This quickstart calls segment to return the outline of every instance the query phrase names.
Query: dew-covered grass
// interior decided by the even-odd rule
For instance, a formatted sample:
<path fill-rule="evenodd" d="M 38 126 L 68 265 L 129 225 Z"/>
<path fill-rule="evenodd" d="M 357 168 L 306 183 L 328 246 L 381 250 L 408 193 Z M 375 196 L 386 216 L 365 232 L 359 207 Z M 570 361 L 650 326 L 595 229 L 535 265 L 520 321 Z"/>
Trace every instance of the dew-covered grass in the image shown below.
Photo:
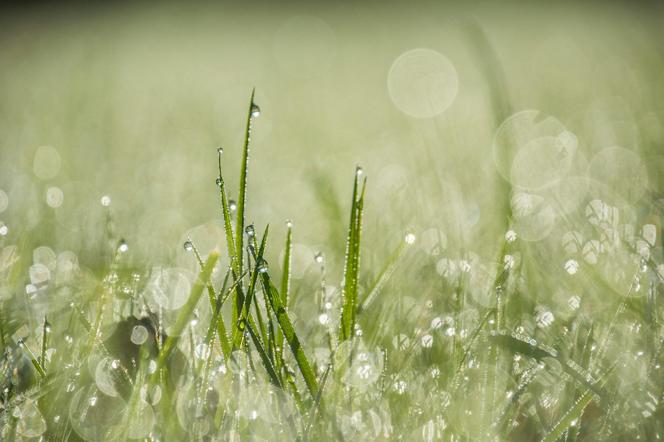
<path fill-rule="evenodd" d="M 142 10 L 107 41 L 123 12 L 105 13 L 82 26 L 85 43 L 64 31 L 77 17 L 57 14 L 52 28 L 34 31 L 43 19 L 20 15 L 5 29 L 0 54 L 15 64 L 0 68 L 5 100 L 1 101 L 0 183 L 0 440 L 314 440 L 545 440 L 659 440 L 664 430 L 663 314 L 664 264 L 661 241 L 663 116 L 658 15 L 614 6 L 602 12 L 603 22 L 584 30 L 584 17 L 595 17 L 590 6 L 573 17 L 556 7 L 509 9 L 524 29 L 513 30 L 514 16 L 490 7 L 474 10 L 430 5 L 424 10 L 469 18 L 461 24 L 426 19 L 425 13 L 321 8 L 310 15 L 235 9 L 204 14 L 171 6 L 155 17 Z M 247 23 L 259 23 L 242 44 L 219 37 L 246 33 Z M 217 47 L 232 64 L 205 60 Z M 189 33 L 171 26 L 173 17 L 183 20 Z M 379 45 L 370 49 L 356 42 L 362 36 Z M 55 48 L 61 57 L 57 62 L 42 54 Z M 255 71 L 255 87 L 239 78 Z M 524 70 L 522 55 L 538 60 Z M 210 17 L 225 17 L 222 31 Z M 269 36 L 270 53 L 259 49 Z"/>

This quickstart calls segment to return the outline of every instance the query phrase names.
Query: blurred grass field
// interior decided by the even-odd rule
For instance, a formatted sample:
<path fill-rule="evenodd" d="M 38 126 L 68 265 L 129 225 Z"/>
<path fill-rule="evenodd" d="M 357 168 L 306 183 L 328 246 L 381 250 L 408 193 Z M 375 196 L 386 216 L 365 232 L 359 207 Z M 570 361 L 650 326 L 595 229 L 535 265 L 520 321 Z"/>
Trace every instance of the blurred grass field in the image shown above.
<path fill-rule="evenodd" d="M 285 439 L 448 440 L 510 439 L 656 440 L 662 432 L 662 233 L 664 142 L 662 11 L 659 6 L 622 4 L 548 5 L 516 2 L 504 5 L 393 4 L 337 5 L 132 5 L 11 11 L 0 18 L 0 257 L 3 350 L 2 438 L 163 439 L 270 439 L 276 428 Z M 248 97 L 254 87 L 260 110 L 252 127 L 246 219 L 260 237 L 270 223 L 270 240 L 264 255 L 273 281 L 282 279 L 288 219 L 293 226 L 290 314 L 320 383 L 328 363 L 336 361 L 318 413 L 292 358 L 296 386 L 304 402 L 278 396 L 282 415 L 269 410 L 269 382 L 256 356 L 246 371 L 246 355 L 229 361 L 218 346 L 203 347 L 212 313 L 205 294 L 177 345 L 184 358 L 181 378 L 161 382 L 163 400 L 145 396 L 140 344 L 132 362 L 120 343 L 115 357 L 85 344 L 114 339 L 150 315 L 149 340 L 160 351 L 160 332 L 172 333 L 201 266 L 184 244 L 190 238 L 205 259 L 214 248 L 222 252 L 211 282 L 218 291 L 230 261 L 217 187 L 217 147 L 222 146 L 227 197 L 238 202 Z M 357 312 L 358 332 L 351 351 L 337 334 L 344 297 L 344 261 L 353 172 L 359 164 L 368 180 L 363 211 L 358 299 L 375 292 L 376 301 Z M 196 402 L 205 360 L 214 370 L 208 385 L 225 402 L 195 425 L 187 401 Z M 45 316 L 53 328 L 45 380 L 35 384 L 28 349 L 40 358 Z M 118 413 L 118 420 L 92 415 L 84 424 L 77 421 L 89 395 Z M 135 394 L 120 395 L 122 381 L 105 372 L 119 359 Z M 101 327 L 96 338 L 81 324 L 78 315 Z M 261 261 L 247 252 L 257 278 Z M 235 328 L 229 311 L 222 312 L 228 330 Z M 129 433 L 113 433 L 121 422 Z"/>

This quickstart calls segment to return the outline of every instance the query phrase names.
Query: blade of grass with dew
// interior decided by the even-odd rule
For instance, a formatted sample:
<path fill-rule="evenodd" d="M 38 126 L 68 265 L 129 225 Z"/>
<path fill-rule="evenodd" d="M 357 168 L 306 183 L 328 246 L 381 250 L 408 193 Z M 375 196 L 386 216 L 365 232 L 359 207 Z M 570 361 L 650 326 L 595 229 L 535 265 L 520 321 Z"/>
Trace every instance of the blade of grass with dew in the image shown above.
<path fill-rule="evenodd" d="M 554 442 L 561 438 L 566 431 L 574 424 L 578 423 L 586 408 L 595 397 L 595 392 L 590 387 L 581 394 L 572 407 L 569 408 L 557 422 L 550 431 L 546 434 L 542 440 L 542 442 Z M 599 377 L 598 384 L 604 384 L 608 377 L 615 367 L 617 362 Z"/>
<path fill-rule="evenodd" d="M 179 336 L 189 322 L 196 306 L 209 280 L 213 270 L 219 257 L 219 253 L 213 250 L 209 255 L 196 280 L 190 292 L 187 302 L 181 308 L 171 333 L 166 340 L 157 359 L 157 372 L 161 369 L 173 350 L 177 341 Z"/>
<path fill-rule="evenodd" d="M 267 242 L 269 227 L 268 225 L 265 230 L 257 256 L 255 256 L 256 264 L 253 269 L 250 276 L 250 284 L 245 294 L 244 302 L 240 308 L 238 320 L 234 327 L 232 343 L 232 348 L 235 350 L 241 348 L 242 343 L 244 336 L 244 323 L 249 313 L 251 307 L 252 299 L 255 295 L 256 285 L 259 273 L 262 271 L 261 267 L 263 260 L 263 256 Z"/>
<path fill-rule="evenodd" d="M 562 369 L 581 385 L 593 391 L 593 393 L 602 398 L 607 398 L 606 392 L 602 390 L 589 372 L 572 361 L 566 359 L 558 352 L 555 349 L 549 348 L 537 343 L 533 340 L 527 341 L 518 336 L 500 333 L 491 336 L 492 340 L 502 346 L 509 349 L 513 352 L 520 353 L 546 363 L 546 358 L 550 358 L 558 361 L 561 365 Z"/>
<path fill-rule="evenodd" d="M 360 313 L 370 306 L 382 290 L 384 286 L 393 274 L 397 267 L 397 265 L 404 251 L 408 245 L 405 241 L 402 241 L 391 254 L 390 257 L 378 275 L 374 283 L 369 290 L 368 293 L 360 304 L 357 312 Z"/>
<path fill-rule="evenodd" d="M 353 334 L 356 307 L 357 303 L 359 272 L 359 260 L 361 232 L 361 221 L 363 205 L 363 201 L 366 179 L 363 180 L 361 191 L 359 191 L 359 184 L 362 173 L 362 169 L 358 167 L 354 178 L 353 193 L 350 218 L 347 237 L 344 270 L 344 285 L 342 291 L 342 297 L 343 301 L 341 317 L 340 332 L 340 341 L 349 340 Z"/>
<path fill-rule="evenodd" d="M 250 337 L 251 337 L 255 347 L 256 347 L 260 356 L 264 366 L 272 383 L 277 387 L 282 388 L 282 385 L 273 365 L 268 356 L 264 346 L 253 328 L 249 322 L 244 320 L 245 322 L 245 327 L 249 333 Z"/>
<path fill-rule="evenodd" d="M 282 331 L 285 339 L 288 343 L 308 389 L 313 399 L 315 399 L 318 393 L 319 389 L 317 380 L 294 328 L 287 312 L 283 305 L 281 305 L 281 297 L 277 290 L 271 282 L 268 272 L 261 273 L 262 281 L 263 291 Z"/>
<path fill-rule="evenodd" d="M 235 237 L 236 241 L 236 247 L 235 254 L 237 258 L 237 274 L 242 273 L 243 265 L 243 256 L 244 246 L 243 241 L 247 193 L 248 175 L 249 153 L 250 142 L 252 126 L 255 89 L 252 89 L 247 115 L 246 127 L 244 141 L 240 174 L 240 179 L 237 208 Z M 241 308 L 241 303 L 238 303 L 238 309 Z"/>
<path fill-rule="evenodd" d="M 42 343 L 40 360 L 42 368 L 46 371 L 46 352 L 48 345 L 48 337 L 51 331 L 51 327 L 45 315 L 42 330 Z"/>
<path fill-rule="evenodd" d="M 231 349 L 226 330 L 225 324 L 222 316 L 220 312 L 221 308 L 221 294 L 226 292 L 226 289 L 231 271 L 231 269 L 229 269 L 226 274 L 221 288 L 219 298 L 215 293 L 215 291 L 211 284 L 206 285 L 209 300 L 213 316 L 211 322 L 217 329 L 217 335 L 219 339 L 222 353 L 226 359 L 230 356 Z M 190 238 L 188 241 L 192 248 L 196 259 L 201 269 L 203 268 L 204 263 L 198 249 Z M 211 345 L 213 342 L 206 342 L 207 345 Z"/>
<path fill-rule="evenodd" d="M 282 268 L 281 291 L 280 290 L 281 300 L 281 304 L 284 308 L 288 308 L 290 293 L 292 255 L 292 223 L 287 221 L 287 231 Z M 283 333 L 279 327 L 276 332 L 277 367 L 279 370 L 282 363 L 284 343 L 284 338 Z"/>

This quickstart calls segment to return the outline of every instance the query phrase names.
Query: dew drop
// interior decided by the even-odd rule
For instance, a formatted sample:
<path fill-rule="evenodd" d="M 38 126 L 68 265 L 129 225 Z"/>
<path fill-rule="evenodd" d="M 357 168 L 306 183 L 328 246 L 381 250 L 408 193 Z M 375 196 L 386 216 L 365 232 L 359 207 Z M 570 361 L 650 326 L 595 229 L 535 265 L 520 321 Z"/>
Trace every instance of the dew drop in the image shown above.
<path fill-rule="evenodd" d="M 261 110 L 259 106 L 255 103 L 252 102 L 251 107 L 251 116 L 255 118 L 259 116 L 260 116 Z"/>
<path fill-rule="evenodd" d="M 569 259 L 564 265 L 564 267 L 568 274 L 573 275 L 577 273 L 579 266 L 579 265 L 577 261 L 573 259 Z"/>
<path fill-rule="evenodd" d="M 433 336 L 428 334 L 425 334 L 421 339 L 421 344 L 423 348 L 431 348 L 433 345 Z"/>
<path fill-rule="evenodd" d="M 356 169 L 356 174 L 358 177 L 361 176 L 364 172 L 362 168 L 363 167 L 357 166 Z"/>
<path fill-rule="evenodd" d="M 514 242 L 517 238 L 517 233 L 513 230 L 508 230 L 505 235 L 505 240 L 509 243 L 510 243 Z"/>
<path fill-rule="evenodd" d="M 409 233 L 406 234 L 404 239 L 406 243 L 406 244 L 411 245 L 416 241 L 416 237 L 415 234 L 409 232 Z"/>
<path fill-rule="evenodd" d="M 216 185 L 220 187 L 222 185 L 222 181 L 221 177 L 217 177 L 215 181 Z"/>
<path fill-rule="evenodd" d="M 320 323 L 320 324 L 325 325 L 329 323 L 329 316 L 327 313 L 323 313 L 319 315 L 318 319 Z"/>
<path fill-rule="evenodd" d="M 7 235 L 9 231 L 8 227 L 4 223 L 0 222 L 0 234 L 1 236 L 5 236 Z"/>
<path fill-rule="evenodd" d="M 105 195 L 101 197 L 100 201 L 102 206 L 106 207 L 110 206 L 111 202 L 111 197 L 107 195 Z"/>
<path fill-rule="evenodd" d="M 257 267 L 257 271 L 260 273 L 266 273 L 268 270 L 268 266 L 266 261 L 265 260 L 261 260 L 258 265 Z"/>
<path fill-rule="evenodd" d="M 237 204 L 235 200 L 231 199 L 228 202 L 229 209 L 232 213 L 233 212 L 237 209 Z"/>
<path fill-rule="evenodd" d="M 130 338 L 131 342 L 137 345 L 141 345 L 147 340 L 148 336 L 148 331 L 145 327 L 141 325 L 136 325 L 132 330 Z"/>
<path fill-rule="evenodd" d="M 121 239 L 118 248 L 118 250 L 120 253 L 124 253 L 128 251 L 129 247 L 125 240 L 123 239 Z"/>
<path fill-rule="evenodd" d="M 314 257 L 314 258 L 317 263 L 322 263 L 324 260 L 324 256 L 322 252 L 317 252 Z"/>
<path fill-rule="evenodd" d="M 251 224 L 245 227 L 245 232 L 248 237 L 254 237 L 255 233 L 255 230 L 253 225 Z"/>
<path fill-rule="evenodd" d="M 286 227 L 290 229 L 291 228 L 293 227 L 293 224 L 291 220 L 287 220 L 285 223 Z"/>
<path fill-rule="evenodd" d="M 221 155 L 222 155 L 224 150 L 223 149 L 222 147 L 218 147 L 217 150 L 218 154 Z"/>
<path fill-rule="evenodd" d="M 193 250 L 193 243 L 189 240 L 188 240 L 184 242 L 183 246 L 185 251 L 189 252 Z"/>

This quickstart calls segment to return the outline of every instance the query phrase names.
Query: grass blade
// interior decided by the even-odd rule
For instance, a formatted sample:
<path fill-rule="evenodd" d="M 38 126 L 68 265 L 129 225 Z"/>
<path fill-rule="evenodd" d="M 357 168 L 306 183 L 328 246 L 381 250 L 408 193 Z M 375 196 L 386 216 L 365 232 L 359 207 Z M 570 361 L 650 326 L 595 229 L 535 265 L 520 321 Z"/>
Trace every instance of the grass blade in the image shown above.
<path fill-rule="evenodd" d="M 282 331 L 285 339 L 288 343 L 308 389 L 313 399 L 316 399 L 319 389 L 318 382 L 299 340 L 294 328 L 285 308 L 281 303 L 281 297 L 272 283 L 267 272 L 261 274 L 262 277 L 263 291 Z"/>
<path fill-rule="evenodd" d="M 166 340 L 162 349 L 158 357 L 157 364 L 158 369 L 163 367 L 165 362 L 174 348 L 179 336 L 189 322 L 196 306 L 202 295 L 204 289 L 207 285 L 213 270 L 219 257 L 218 252 L 213 251 L 208 257 L 199 275 L 192 288 L 187 301 L 180 311 L 170 336 Z"/>
<path fill-rule="evenodd" d="M 346 247 L 344 270 L 344 284 L 342 292 L 343 302 L 340 329 L 340 340 L 343 341 L 351 338 L 353 334 L 357 301 L 359 273 L 359 264 L 361 225 L 364 192 L 366 183 L 366 179 L 363 180 L 361 191 L 358 192 L 362 169 L 358 167 L 356 171 L 353 189 L 353 195 Z"/>

